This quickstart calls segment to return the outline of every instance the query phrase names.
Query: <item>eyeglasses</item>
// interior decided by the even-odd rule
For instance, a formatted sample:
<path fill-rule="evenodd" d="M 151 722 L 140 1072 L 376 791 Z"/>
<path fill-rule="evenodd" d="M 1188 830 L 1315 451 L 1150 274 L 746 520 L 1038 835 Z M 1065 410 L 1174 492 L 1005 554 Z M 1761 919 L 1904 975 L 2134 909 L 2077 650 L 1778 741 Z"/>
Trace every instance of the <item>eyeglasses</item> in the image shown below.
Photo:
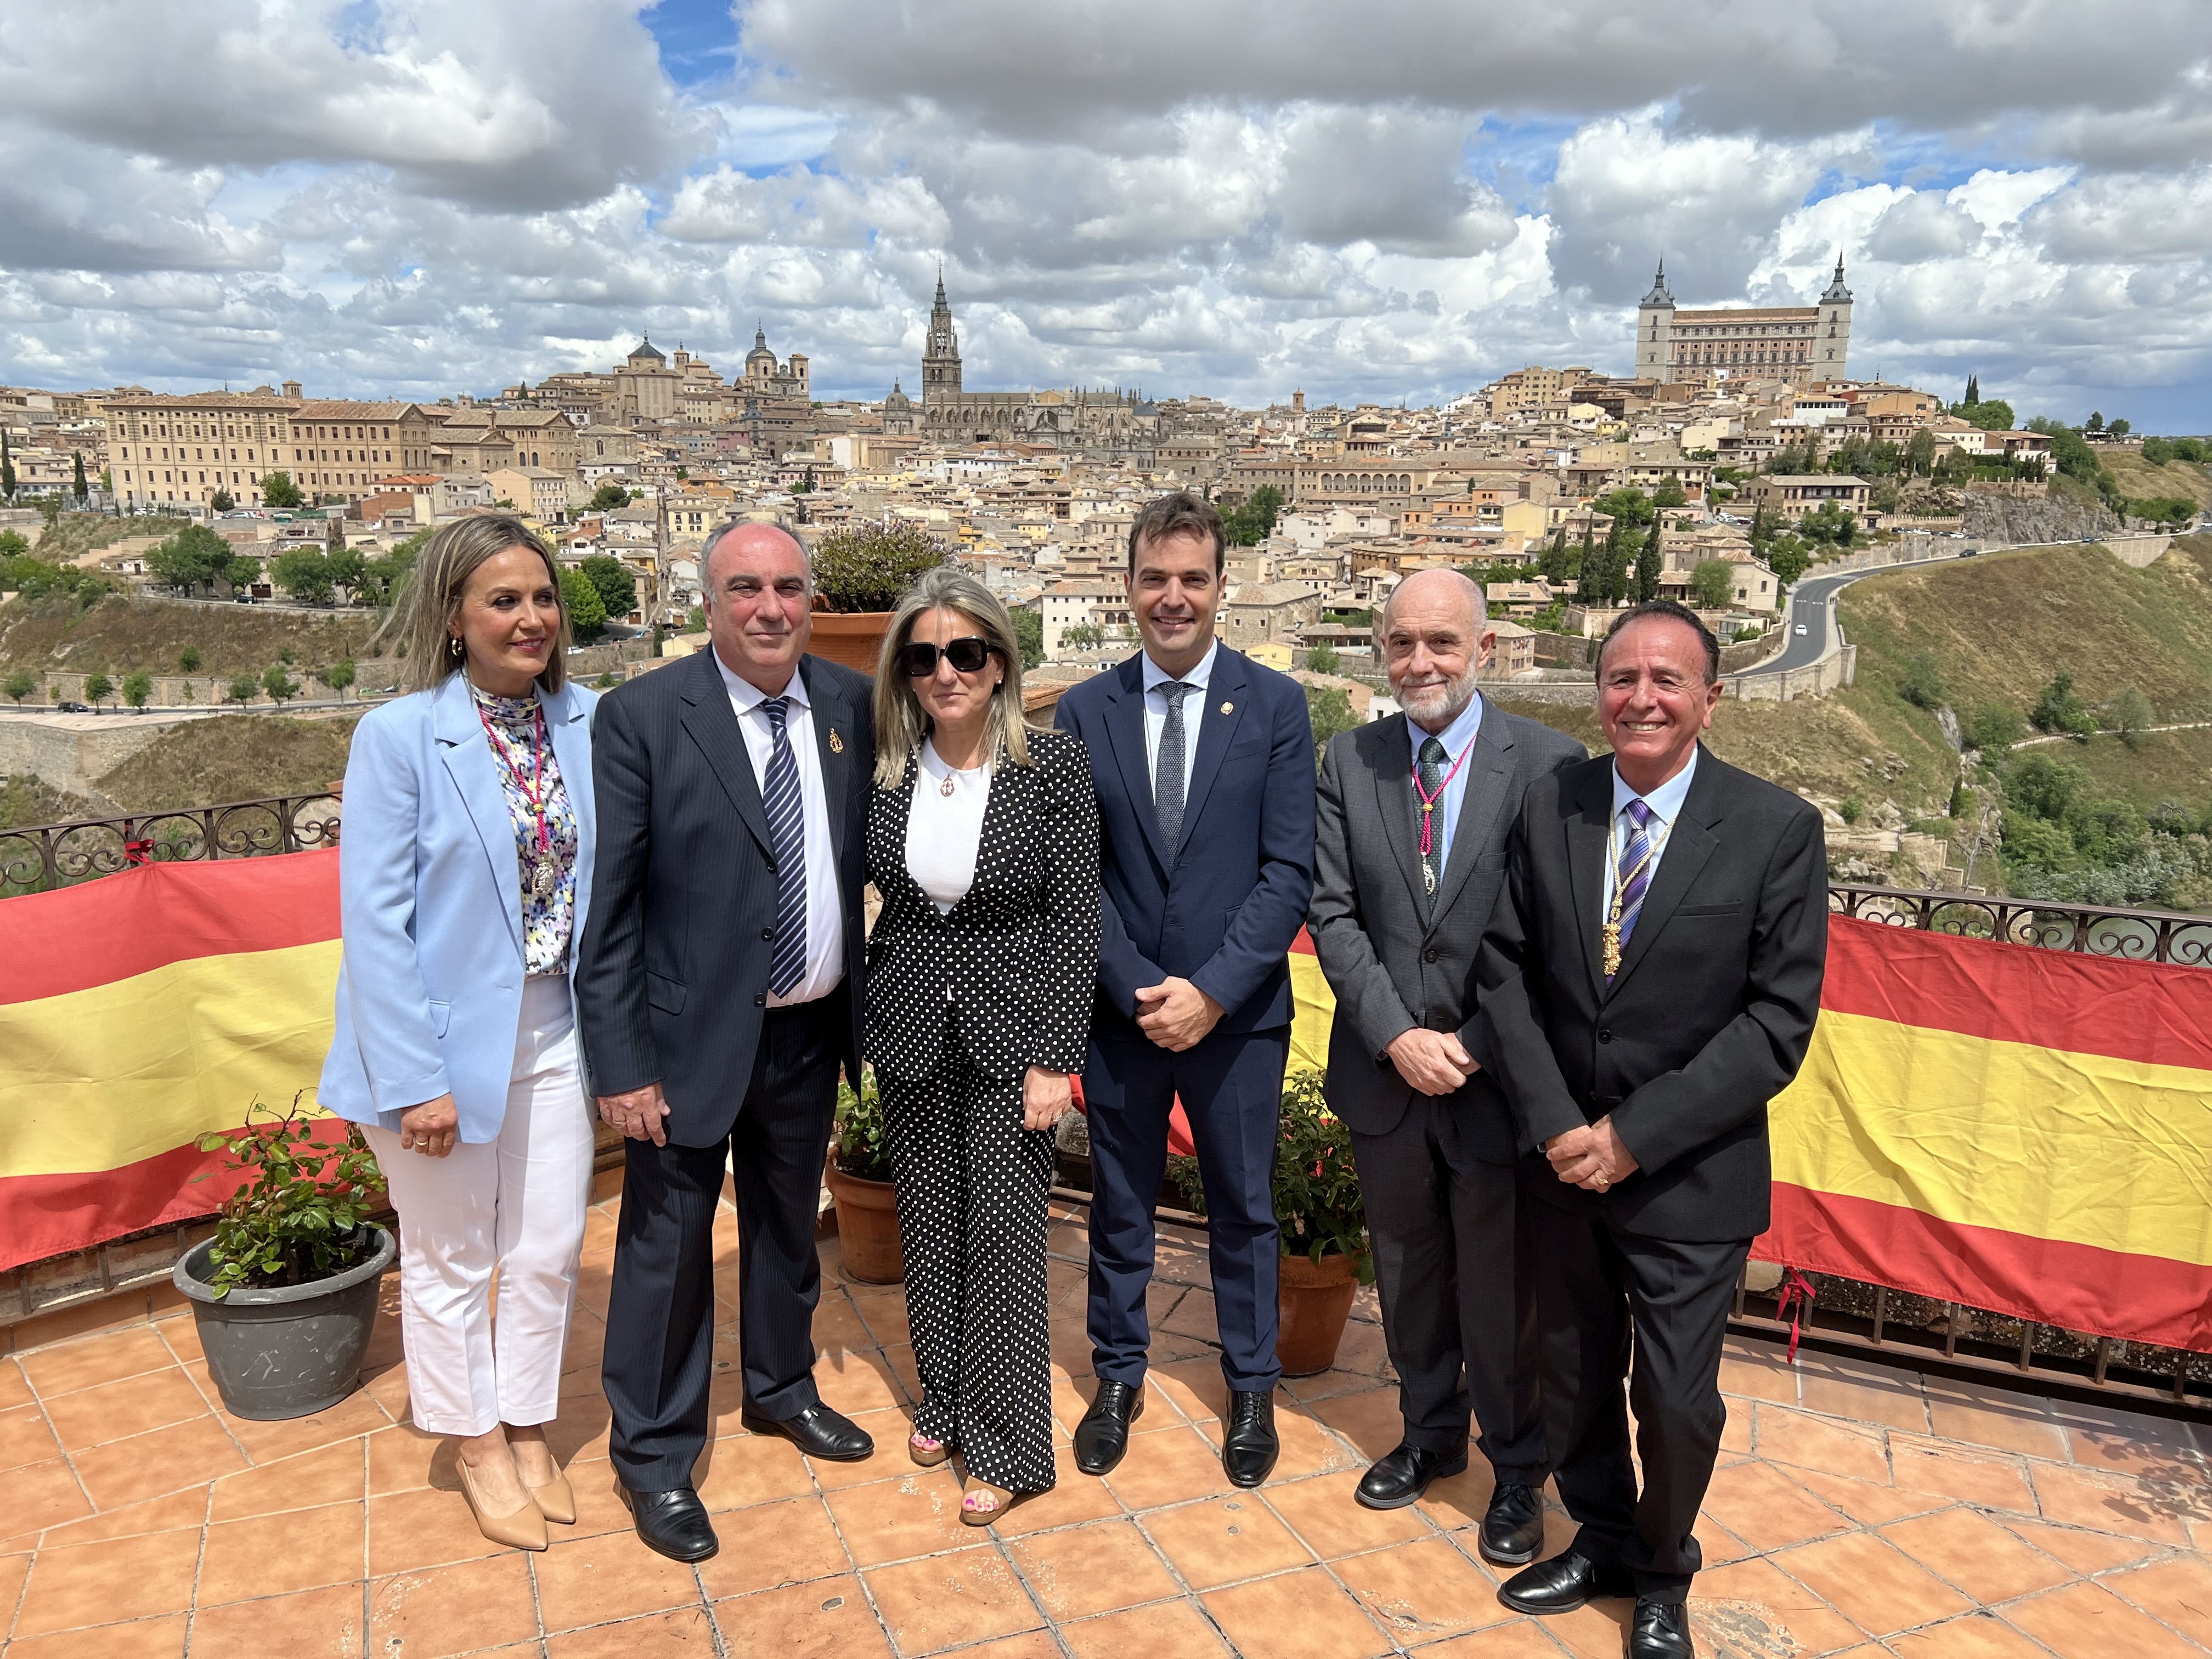
<path fill-rule="evenodd" d="M 980 672 L 998 648 L 981 636 L 966 636 L 951 641 L 943 647 L 941 654 L 957 672 L 968 675 Z M 902 647 L 897 653 L 897 662 L 908 678 L 920 678 L 935 674 L 941 652 L 935 643 L 915 641 Z"/>

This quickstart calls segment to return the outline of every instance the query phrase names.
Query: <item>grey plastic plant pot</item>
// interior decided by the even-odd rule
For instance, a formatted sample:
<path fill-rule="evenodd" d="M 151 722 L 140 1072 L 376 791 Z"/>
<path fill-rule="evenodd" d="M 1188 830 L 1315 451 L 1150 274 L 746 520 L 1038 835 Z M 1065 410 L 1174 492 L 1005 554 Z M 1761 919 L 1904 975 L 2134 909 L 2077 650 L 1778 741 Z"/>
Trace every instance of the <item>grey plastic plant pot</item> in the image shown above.
<path fill-rule="evenodd" d="M 212 1240 L 204 1241 L 179 1260 L 172 1272 L 174 1284 L 192 1303 L 200 1343 L 227 1411 L 248 1420 L 279 1420 L 305 1416 L 336 1405 L 355 1390 L 377 1314 L 380 1277 L 396 1256 L 396 1243 L 389 1231 L 368 1223 L 379 1246 L 372 1257 L 338 1274 L 298 1286 L 236 1288 L 218 1300 L 210 1285 Z"/>

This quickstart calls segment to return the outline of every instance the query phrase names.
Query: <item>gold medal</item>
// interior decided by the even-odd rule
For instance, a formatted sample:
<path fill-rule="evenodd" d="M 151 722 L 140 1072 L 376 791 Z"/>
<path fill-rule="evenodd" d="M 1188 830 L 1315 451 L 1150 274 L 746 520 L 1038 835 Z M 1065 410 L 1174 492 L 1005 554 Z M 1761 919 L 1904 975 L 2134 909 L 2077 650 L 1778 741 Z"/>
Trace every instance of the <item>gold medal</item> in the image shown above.
<path fill-rule="evenodd" d="M 549 897 L 554 893 L 556 879 L 556 865 L 549 859 L 541 859 L 535 863 L 531 883 L 532 890 L 536 897 L 542 900 Z"/>
<path fill-rule="evenodd" d="M 1603 924 L 1601 933 L 1603 972 L 1607 980 L 1618 975 L 1621 962 L 1620 929 L 1617 920 L 1608 920 Z"/>
<path fill-rule="evenodd" d="M 842 753 L 843 746 L 840 735 L 835 727 L 830 730 L 828 739 L 830 747 L 833 753 Z"/>

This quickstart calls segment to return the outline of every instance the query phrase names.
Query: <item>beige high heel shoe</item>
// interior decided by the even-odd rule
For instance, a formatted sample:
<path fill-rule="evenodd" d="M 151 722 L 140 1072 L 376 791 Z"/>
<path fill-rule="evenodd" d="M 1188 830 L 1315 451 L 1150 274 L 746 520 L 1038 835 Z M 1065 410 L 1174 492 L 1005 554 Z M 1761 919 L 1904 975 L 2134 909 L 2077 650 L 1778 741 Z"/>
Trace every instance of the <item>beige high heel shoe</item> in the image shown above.
<path fill-rule="evenodd" d="M 522 1505 L 512 1513 L 495 1516 L 489 1514 L 477 1490 L 470 1466 L 465 1460 L 459 1462 L 461 1486 L 480 1530 L 488 1541 L 542 1553 L 550 1547 L 544 1515 L 532 1498 L 526 1496 Z"/>
<path fill-rule="evenodd" d="M 565 1525 L 574 1524 L 577 1519 L 575 1499 L 567 1475 L 556 1464 L 553 1480 L 543 1486 L 524 1485 L 545 1521 Z"/>

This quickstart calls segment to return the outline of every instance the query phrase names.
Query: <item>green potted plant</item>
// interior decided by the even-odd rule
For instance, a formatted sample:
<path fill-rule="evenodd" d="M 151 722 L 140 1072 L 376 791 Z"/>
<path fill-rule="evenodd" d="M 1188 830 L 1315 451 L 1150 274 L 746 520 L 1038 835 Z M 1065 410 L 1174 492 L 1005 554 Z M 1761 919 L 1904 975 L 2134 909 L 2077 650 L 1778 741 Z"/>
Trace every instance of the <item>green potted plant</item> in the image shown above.
<path fill-rule="evenodd" d="M 894 1284 L 903 1278 L 903 1264 L 884 1112 L 875 1080 L 870 1075 L 857 1095 L 848 1084 L 840 1082 L 836 1129 L 825 1177 L 835 1204 L 844 1271 L 848 1278 L 869 1284 Z"/>
<path fill-rule="evenodd" d="M 811 556 L 815 584 L 813 628 L 810 648 L 817 654 L 865 673 L 873 674 L 891 612 L 908 587 L 924 572 L 951 561 L 953 548 L 908 520 L 879 524 L 859 523 L 832 529 L 814 545 Z"/>
<path fill-rule="evenodd" d="M 1281 1128 L 1271 1191 L 1280 1231 L 1278 1357 L 1286 1376 L 1315 1376 L 1333 1365 L 1358 1285 L 1373 1281 L 1373 1270 L 1361 1192 L 1347 1127 L 1326 1108 L 1324 1071 L 1306 1068 L 1287 1079 L 1281 1100 Z M 1193 1211 L 1203 1214 L 1206 1200 L 1196 1158 L 1171 1158 L 1170 1172 Z"/>
<path fill-rule="evenodd" d="M 306 1415 L 336 1404 L 353 1390 L 377 1316 L 379 1278 L 397 1255 L 392 1234 L 367 1218 L 386 1182 L 356 1126 L 337 1142 L 315 1139 L 319 1122 L 302 1118 L 299 1096 L 282 1115 L 256 1100 L 248 1109 L 242 1138 L 212 1132 L 198 1139 L 201 1152 L 230 1151 L 229 1171 L 252 1176 L 220 1210 L 215 1233 L 178 1261 L 172 1276 L 178 1289 L 192 1303 L 200 1340 L 226 1409 L 249 1420 L 274 1420 Z"/>

